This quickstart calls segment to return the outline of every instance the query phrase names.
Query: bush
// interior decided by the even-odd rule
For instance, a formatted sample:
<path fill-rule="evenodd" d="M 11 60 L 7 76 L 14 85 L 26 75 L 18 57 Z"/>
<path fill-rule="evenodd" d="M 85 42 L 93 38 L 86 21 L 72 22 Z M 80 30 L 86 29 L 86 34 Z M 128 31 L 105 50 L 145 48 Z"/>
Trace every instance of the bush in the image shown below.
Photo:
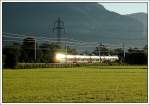
<path fill-rule="evenodd" d="M 17 60 L 18 62 L 16 54 L 11 52 L 8 52 L 8 53 L 5 58 L 5 62 L 4 67 L 7 68 L 15 68 L 17 64 Z"/>

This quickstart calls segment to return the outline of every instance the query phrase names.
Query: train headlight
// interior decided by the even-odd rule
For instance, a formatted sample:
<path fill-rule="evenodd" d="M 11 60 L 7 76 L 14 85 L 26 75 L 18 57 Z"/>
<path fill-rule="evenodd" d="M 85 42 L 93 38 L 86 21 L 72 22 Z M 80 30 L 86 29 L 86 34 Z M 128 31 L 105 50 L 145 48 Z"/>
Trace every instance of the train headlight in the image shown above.
<path fill-rule="evenodd" d="M 56 60 L 60 60 L 65 58 L 65 54 L 57 53 L 56 56 Z"/>

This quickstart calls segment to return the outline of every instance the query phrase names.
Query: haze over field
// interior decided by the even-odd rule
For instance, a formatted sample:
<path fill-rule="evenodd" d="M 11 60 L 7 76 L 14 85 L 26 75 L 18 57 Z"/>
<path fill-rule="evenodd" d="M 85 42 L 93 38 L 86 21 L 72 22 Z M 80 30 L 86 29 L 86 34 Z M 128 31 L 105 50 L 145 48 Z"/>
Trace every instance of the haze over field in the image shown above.
<path fill-rule="evenodd" d="M 61 36 L 71 38 L 78 40 L 90 42 L 100 42 L 114 44 L 121 44 L 123 41 L 127 47 L 136 47 L 140 48 L 145 47 L 143 46 L 147 44 L 147 14 L 145 13 L 140 13 L 124 15 L 121 15 L 117 13 L 109 11 L 110 10 L 105 9 L 105 7 L 96 3 L 3 3 L 3 32 L 17 33 L 28 34 L 33 34 L 38 37 L 40 36 L 44 36 L 49 38 L 53 37 L 57 37 L 56 34 L 52 33 L 53 24 L 57 19 L 59 16 L 65 23 L 65 27 L 67 34 Z M 41 33 L 46 33 L 43 35 L 39 33 Z"/>

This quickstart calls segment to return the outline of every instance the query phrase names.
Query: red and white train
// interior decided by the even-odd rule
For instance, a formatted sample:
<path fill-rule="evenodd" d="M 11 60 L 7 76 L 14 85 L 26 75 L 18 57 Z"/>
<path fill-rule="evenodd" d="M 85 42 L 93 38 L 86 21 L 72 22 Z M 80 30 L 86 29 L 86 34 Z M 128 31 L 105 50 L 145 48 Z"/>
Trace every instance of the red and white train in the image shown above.
<path fill-rule="evenodd" d="M 119 58 L 117 55 L 111 56 L 95 56 L 81 55 L 66 55 L 61 53 L 57 53 L 55 56 L 55 61 L 58 63 L 94 63 L 98 62 L 109 61 L 113 62 L 120 59 Z"/>

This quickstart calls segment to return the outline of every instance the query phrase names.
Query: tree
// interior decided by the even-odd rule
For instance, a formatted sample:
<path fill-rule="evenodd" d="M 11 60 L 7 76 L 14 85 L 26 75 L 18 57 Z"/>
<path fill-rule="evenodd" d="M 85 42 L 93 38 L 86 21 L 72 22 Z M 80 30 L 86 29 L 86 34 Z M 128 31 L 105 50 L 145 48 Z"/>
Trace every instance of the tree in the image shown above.
<path fill-rule="evenodd" d="M 148 45 L 145 45 L 143 49 L 146 56 L 148 56 Z"/>
<path fill-rule="evenodd" d="M 3 58 L 4 67 L 9 68 L 15 68 L 18 62 L 18 59 L 20 55 L 20 45 L 15 43 L 12 45 L 3 47 L 3 56 L 4 60 Z"/>
<path fill-rule="evenodd" d="M 122 48 L 116 48 L 118 49 L 114 49 L 113 53 L 114 51 L 114 55 L 118 55 L 119 59 L 119 60 L 121 63 L 124 62 L 124 52 Z"/>
<path fill-rule="evenodd" d="M 57 43 L 53 43 L 47 44 L 49 43 L 44 43 L 40 45 L 39 48 L 40 51 L 39 56 L 38 56 L 41 62 L 45 62 L 49 63 L 50 62 L 54 62 L 54 54 L 57 52 L 61 52 L 60 47 Z"/>
<path fill-rule="evenodd" d="M 141 50 L 137 48 L 130 48 L 129 50 L 128 48 L 128 53 L 127 53 L 125 58 L 125 62 L 131 64 L 147 64 L 147 57 L 144 53 L 144 50 Z"/>
<path fill-rule="evenodd" d="M 23 62 L 34 62 L 36 61 L 35 57 L 36 59 L 35 49 L 36 51 L 37 46 L 34 45 L 38 45 L 37 44 L 34 38 L 28 37 L 29 38 L 25 38 L 23 41 L 21 48 L 21 52 L 20 61 Z"/>
<path fill-rule="evenodd" d="M 67 54 L 73 54 L 73 55 L 77 54 L 77 52 L 75 48 L 67 47 Z"/>
<path fill-rule="evenodd" d="M 96 47 L 96 48 L 92 53 L 98 56 L 99 54 L 99 48 L 100 50 L 100 55 L 103 56 L 109 55 L 109 49 L 105 47 L 107 46 L 102 45 L 100 47 Z"/>

